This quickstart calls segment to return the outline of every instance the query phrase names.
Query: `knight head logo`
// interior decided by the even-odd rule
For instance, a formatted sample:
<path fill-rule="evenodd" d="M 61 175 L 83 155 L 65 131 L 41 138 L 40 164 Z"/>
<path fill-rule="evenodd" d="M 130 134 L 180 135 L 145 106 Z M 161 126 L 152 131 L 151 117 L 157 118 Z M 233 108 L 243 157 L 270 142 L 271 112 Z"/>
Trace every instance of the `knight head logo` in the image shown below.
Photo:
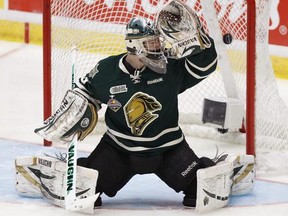
<path fill-rule="evenodd" d="M 134 94 L 124 107 L 124 114 L 126 118 L 127 125 L 131 128 L 131 133 L 138 136 L 142 135 L 143 132 L 147 126 L 157 118 L 158 118 L 158 114 L 154 114 L 155 111 L 160 110 L 161 110 L 162 107 L 160 103 L 153 97 L 141 92 L 139 94 L 139 92 L 135 94 Z"/>

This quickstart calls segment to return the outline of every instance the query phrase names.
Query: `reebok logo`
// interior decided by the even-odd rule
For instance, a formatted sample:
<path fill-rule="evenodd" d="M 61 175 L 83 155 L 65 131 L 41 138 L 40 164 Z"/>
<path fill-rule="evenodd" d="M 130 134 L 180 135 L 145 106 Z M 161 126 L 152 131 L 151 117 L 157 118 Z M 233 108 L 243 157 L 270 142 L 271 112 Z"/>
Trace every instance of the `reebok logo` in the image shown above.
<path fill-rule="evenodd" d="M 154 84 L 161 82 L 163 82 L 163 78 L 162 77 L 157 79 L 147 81 L 148 86 L 149 85 Z"/>
<path fill-rule="evenodd" d="M 197 164 L 198 163 L 194 161 L 195 162 L 193 162 L 187 167 L 188 168 L 181 173 L 181 174 L 184 178 Z"/>

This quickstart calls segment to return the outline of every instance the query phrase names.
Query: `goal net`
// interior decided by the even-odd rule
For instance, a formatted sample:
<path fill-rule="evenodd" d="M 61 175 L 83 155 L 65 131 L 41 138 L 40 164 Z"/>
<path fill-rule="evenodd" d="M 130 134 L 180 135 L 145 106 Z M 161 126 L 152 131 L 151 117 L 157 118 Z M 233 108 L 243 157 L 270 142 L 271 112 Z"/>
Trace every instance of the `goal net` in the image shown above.
<path fill-rule="evenodd" d="M 179 96 L 180 123 L 184 132 L 187 135 L 208 137 L 212 139 L 221 139 L 244 143 L 250 149 L 248 153 L 256 154 L 258 162 L 258 171 L 263 172 L 270 170 L 280 171 L 288 168 L 281 164 L 275 164 L 273 160 L 287 157 L 288 143 L 288 110 L 278 93 L 277 85 L 275 79 L 269 56 L 268 45 L 269 17 L 270 0 L 260 0 L 256 1 L 248 0 L 184 0 L 197 14 L 202 22 L 206 31 L 214 38 L 219 56 L 218 70 L 208 78 L 195 87 L 185 92 Z M 51 52 L 51 76 L 47 82 L 51 84 L 51 98 L 46 98 L 44 106 L 48 109 L 51 103 L 51 113 L 57 109 L 67 89 L 71 88 L 72 77 L 71 68 L 74 63 L 76 68 L 74 80 L 89 72 L 97 63 L 100 59 L 126 51 L 124 41 L 124 36 L 126 24 L 133 16 L 141 16 L 154 19 L 157 12 L 168 1 L 164 0 L 64 0 L 51 0 Z M 247 133 L 241 133 L 237 130 L 229 131 L 225 134 L 218 133 L 216 129 L 203 125 L 201 116 L 203 101 L 207 97 L 238 98 L 244 103 L 246 115 L 243 124 Z M 95 129 L 95 133 L 105 133 L 104 116 L 105 106 L 99 113 L 99 122 Z M 233 39 L 230 44 L 223 43 L 223 35 L 227 33 L 231 34 Z M 72 58 L 74 46 L 77 50 L 76 58 Z M 248 32 L 247 27 L 253 28 Z M 255 27 L 252 26 L 255 18 Z M 257 6 L 254 11 L 255 1 Z M 44 34 L 44 39 L 48 36 Z M 255 80 L 253 75 L 255 71 Z"/>

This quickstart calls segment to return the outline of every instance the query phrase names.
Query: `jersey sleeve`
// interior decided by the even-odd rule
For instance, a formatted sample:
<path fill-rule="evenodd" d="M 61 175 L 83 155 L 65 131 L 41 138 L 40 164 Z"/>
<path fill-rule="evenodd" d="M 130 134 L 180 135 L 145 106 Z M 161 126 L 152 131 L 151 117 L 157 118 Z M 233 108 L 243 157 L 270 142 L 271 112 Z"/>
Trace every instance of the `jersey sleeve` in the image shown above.
<path fill-rule="evenodd" d="M 216 52 L 214 43 L 212 38 L 210 38 L 211 42 L 211 44 L 210 48 L 205 48 L 205 50 L 196 55 L 192 55 L 182 60 L 181 63 L 180 69 L 178 72 L 182 83 L 180 92 L 182 92 L 191 87 L 197 84 L 206 78 L 212 73 L 216 70 L 217 64 L 217 52 Z"/>
<path fill-rule="evenodd" d="M 93 88 L 92 81 L 98 70 L 99 62 L 91 71 L 82 77 L 80 77 L 78 81 L 77 81 L 73 90 L 78 92 L 85 96 L 88 100 L 96 106 L 97 110 L 101 109 L 101 101 L 96 99 L 98 98 L 96 97 L 95 97 Z"/>
<path fill-rule="evenodd" d="M 119 62 L 121 58 L 126 54 L 124 53 L 114 56 L 110 56 L 101 60 L 96 64 L 94 68 L 91 69 L 89 73 L 84 76 L 80 78 L 76 84 L 76 89 L 80 90 L 85 93 L 87 98 L 93 102 L 99 105 L 107 103 L 107 97 L 109 97 L 111 85 L 117 80 L 118 80 L 121 75 L 118 71 L 119 71 Z"/>

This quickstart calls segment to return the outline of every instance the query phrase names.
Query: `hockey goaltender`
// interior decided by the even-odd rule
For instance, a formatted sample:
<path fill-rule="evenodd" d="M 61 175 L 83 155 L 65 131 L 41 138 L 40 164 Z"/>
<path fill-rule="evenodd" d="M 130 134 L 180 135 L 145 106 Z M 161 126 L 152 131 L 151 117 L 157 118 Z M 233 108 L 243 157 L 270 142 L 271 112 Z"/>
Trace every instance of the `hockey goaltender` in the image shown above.
<path fill-rule="evenodd" d="M 190 147 L 178 123 L 178 95 L 201 82 L 217 69 L 217 55 L 213 39 L 205 32 L 199 19 L 192 9 L 180 1 L 174 0 L 167 3 L 158 13 L 154 22 L 146 18 L 140 17 L 134 17 L 127 23 L 125 39 L 127 52 L 106 58 L 98 62 L 92 70 L 77 81 L 75 87 L 67 92 L 60 107 L 53 116 L 47 119 L 42 127 L 37 128 L 35 132 L 47 140 L 68 143 L 68 151 L 67 158 L 46 156 L 20 157 L 16 159 L 17 181 L 16 188 L 20 194 L 28 196 L 44 196 L 49 202 L 73 211 L 79 211 L 93 213 L 93 209 L 102 205 L 101 194 L 105 194 L 110 197 L 116 196 L 117 192 L 135 175 L 153 173 L 178 193 L 183 192 L 183 206 L 201 211 L 206 211 L 226 206 L 231 194 L 247 194 L 253 189 L 254 169 L 254 157 L 249 155 L 231 155 L 223 154 L 211 159 L 207 157 L 198 157 Z M 75 158 L 76 140 L 83 140 L 94 128 L 98 119 L 97 111 L 101 108 L 102 104 L 106 104 L 105 121 L 107 130 L 93 152 L 86 158 Z"/>

